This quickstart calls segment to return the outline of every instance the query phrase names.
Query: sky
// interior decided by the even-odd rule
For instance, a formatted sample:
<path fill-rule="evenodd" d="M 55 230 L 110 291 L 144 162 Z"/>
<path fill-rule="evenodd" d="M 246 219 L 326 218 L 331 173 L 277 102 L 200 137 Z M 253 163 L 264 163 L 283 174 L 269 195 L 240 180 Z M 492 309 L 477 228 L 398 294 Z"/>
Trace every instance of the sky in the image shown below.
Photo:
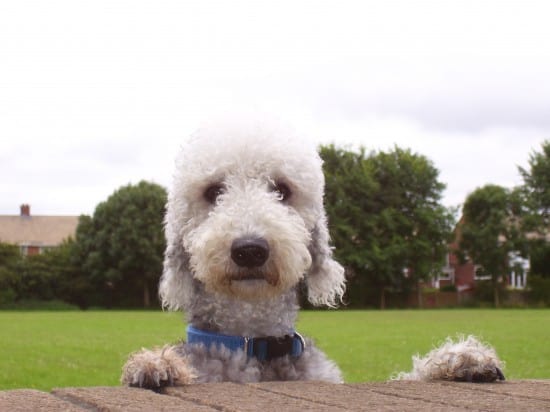
<path fill-rule="evenodd" d="M 387 150 L 397 145 L 428 157 L 440 172 L 440 180 L 447 185 L 442 202 L 448 206 L 460 205 L 471 191 L 488 183 L 511 187 L 522 183 L 516 166 L 526 167 L 529 156 L 550 134 L 550 1 L 443 1 L 390 0 L 372 1 L 287 1 L 77 0 L 21 1 L 0 0 L 0 214 L 18 214 L 21 203 L 30 203 L 32 215 L 69 215 L 92 214 L 96 206 L 121 186 L 147 179 L 169 188 L 176 155 L 183 140 L 214 113 L 235 110 L 258 110 L 280 118 L 320 144 L 332 143 L 348 149 Z"/>

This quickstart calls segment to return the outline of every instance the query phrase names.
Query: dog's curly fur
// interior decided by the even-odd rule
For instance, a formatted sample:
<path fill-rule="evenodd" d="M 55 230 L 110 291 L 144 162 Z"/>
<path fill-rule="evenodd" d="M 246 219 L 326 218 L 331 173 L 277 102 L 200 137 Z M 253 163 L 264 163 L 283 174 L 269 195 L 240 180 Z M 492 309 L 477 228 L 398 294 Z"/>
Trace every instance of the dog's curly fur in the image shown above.
<path fill-rule="evenodd" d="M 300 285 L 305 284 L 309 301 L 314 305 L 337 306 L 345 290 L 344 269 L 332 257 L 323 202 L 324 182 L 320 159 L 314 146 L 289 129 L 265 120 L 259 121 L 226 120 L 204 126 L 184 143 L 177 164 L 173 185 L 169 195 L 165 224 L 167 247 L 159 292 L 164 307 L 173 310 L 184 310 L 191 325 L 203 330 L 231 335 L 254 337 L 279 337 L 293 333 L 298 310 L 297 295 Z M 271 380 L 319 380 L 342 383 L 341 371 L 307 338 L 305 351 L 298 357 L 285 356 L 265 361 L 246 356 L 242 350 L 232 351 L 224 347 L 184 343 L 153 350 L 143 350 L 131 355 L 123 369 L 122 382 L 127 385 L 154 388 L 167 385 L 180 385 L 195 382 L 251 382 Z M 232 246 L 237 239 L 262 239 L 268 246 L 269 256 L 261 266 L 252 268 L 240 266 L 232 257 Z M 400 376 L 409 379 L 437 379 L 442 377 L 430 372 Z"/>
<path fill-rule="evenodd" d="M 422 357 L 418 355 L 413 356 L 413 370 L 407 373 L 401 372 L 394 378 L 398 380 L 421 380 L 425 381 L 442 380 L 477 382 L 492 382 L 496 380 L 505 380 L 502 372 L 503 364 L 499 359 L 494 348 L 481 342 L 472 335 L 465 337 L 461 336 L 455 341 L 448 337 L 445 342 Z"/>

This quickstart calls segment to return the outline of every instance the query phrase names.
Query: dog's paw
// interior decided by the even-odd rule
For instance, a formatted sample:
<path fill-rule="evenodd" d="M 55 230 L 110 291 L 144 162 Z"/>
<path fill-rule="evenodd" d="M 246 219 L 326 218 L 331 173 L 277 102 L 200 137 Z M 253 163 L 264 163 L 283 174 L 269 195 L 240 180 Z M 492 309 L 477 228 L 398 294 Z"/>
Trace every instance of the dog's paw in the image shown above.
<path fill-rule="evenodd" d="M 408 373 L 399 373 L 395 379 L 404 380 L 423 380 L 427 381 L 440 380 L 471 382 L 493 382 L 497 380 L 506 380 L 502 371 L 502 363 L 499 359 L 494 349 L 490 346 L 482 343 L 471 335 L 466 338 L 461 338 L 456 342 L 449 339 L 441 346 L 433 350 L 423 357 L 413 356 L 413 370 Z"/>
<path fill-rule="evenodd" d="M 123 371 L 121 379 L 122 384 L 130 386 L 152 389 L 158 389 L 165 386 L 175 386 L 188 384 L 192 382 L 195 377 L 194 369 L 189 366 L 185 358 L 176 352 L 174 346 L 166 346 L 162 349 L 150 350 L 143 349 L 131 355 L 126 363 L 123 367 Z"/>
<path fill-rule="evenodd" d="M 504 375 L 500 368 L 491 363 L 485 364 L 480 363 L 472 366 L 471 368 L 464 368 L 461 373 L 457 374 L 452 377 L 454 381 L 471 382 L 477 383 L 492 382 L 499 380 L 504 381 L 505 379 Z"/>

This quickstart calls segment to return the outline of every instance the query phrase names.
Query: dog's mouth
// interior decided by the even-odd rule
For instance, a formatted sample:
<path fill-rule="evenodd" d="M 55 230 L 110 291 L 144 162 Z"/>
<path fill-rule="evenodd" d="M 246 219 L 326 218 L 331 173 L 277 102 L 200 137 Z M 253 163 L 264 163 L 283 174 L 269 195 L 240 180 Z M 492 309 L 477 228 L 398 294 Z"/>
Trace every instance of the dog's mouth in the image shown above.
<path fill-rule="evenodd" d="M 237 281 L 237 282 L 260 281 L 264 281 L 273 286 L 275 286 L 278 282 L 278 276 L 274 275 L 261 271 L 253 270 L 248 271 L 240 271 L 235 273 L 231 273 L 228 277 L 231 282 Z"/>

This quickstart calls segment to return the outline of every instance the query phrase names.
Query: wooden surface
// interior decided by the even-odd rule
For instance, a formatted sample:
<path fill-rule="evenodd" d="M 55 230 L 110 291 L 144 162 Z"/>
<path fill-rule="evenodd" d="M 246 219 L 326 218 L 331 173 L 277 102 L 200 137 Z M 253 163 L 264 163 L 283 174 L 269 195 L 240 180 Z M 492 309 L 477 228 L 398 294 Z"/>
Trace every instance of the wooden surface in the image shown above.
<path fill-rule="evenodd" d="M 131 388 L 115 387 L 59 388 L 49 393 L 27 389 L 0 391 L 0 411 L 177 411 L 399 411 L 550 411 L 550 380 L 523 380 L 488 384 L 453 383 L 447 382 L 397 382 L 350 384 L 337 385 L 318 382 L 267 382 L 243 385 L 230 383 L 210 384 L 201 384 L 166 389 L 161 395 L 147 390 Z"/>

